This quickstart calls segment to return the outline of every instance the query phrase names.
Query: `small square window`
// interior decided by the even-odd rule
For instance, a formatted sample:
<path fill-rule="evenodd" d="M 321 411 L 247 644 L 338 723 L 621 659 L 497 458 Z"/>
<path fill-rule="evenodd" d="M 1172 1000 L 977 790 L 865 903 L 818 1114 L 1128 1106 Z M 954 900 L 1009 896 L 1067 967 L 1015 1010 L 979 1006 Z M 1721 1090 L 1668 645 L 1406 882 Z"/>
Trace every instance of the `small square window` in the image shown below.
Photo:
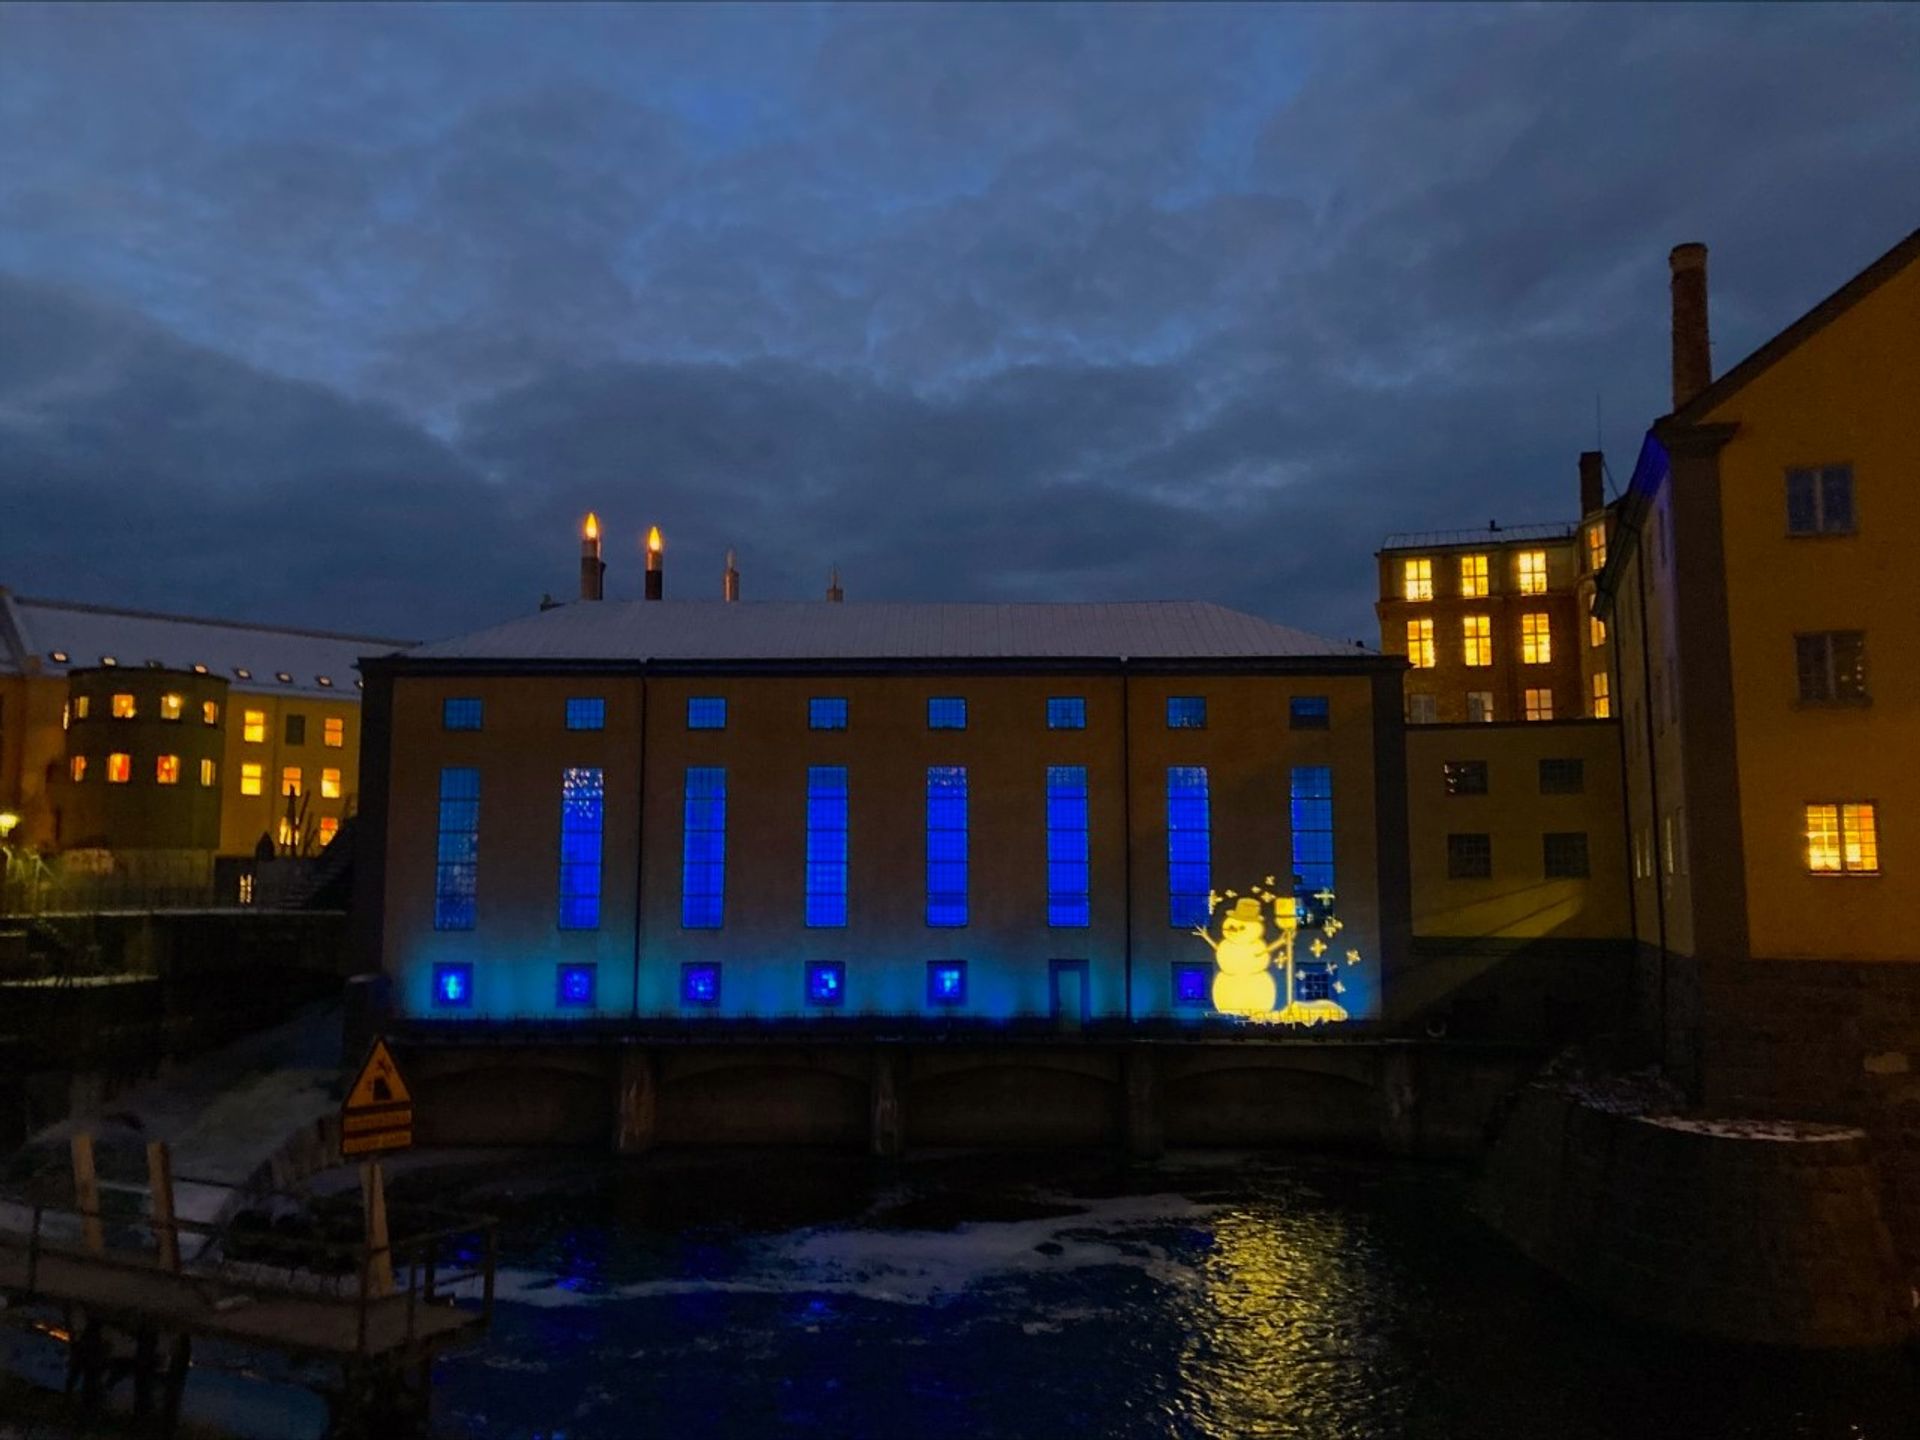
<path fill-rule="evenodd" d="M 263 794 L 264 767 L 257 763 L 246 763 L 241 764 L 240 793 L 247 796 L 258 796 Z"/>
<path fill-rule="evenodd" d="M 1215 966 L 1209 962 L 1191 961 L 1177 961 L 1172 963 L 1172 986 L 1173 1006 L 1177 1009 L 1204 1009 L 1209 1007 L 1212 978 Z"/>
<path fill-rule="evenodd" d="M 718 1005 L 720 997 L 721 967 L 717 962 L 688 962 L 681 966 L 681 1000 L 685 1006 L 714 1007 Z"/>
<path fill-rule="evenodd" d="M 1589 874 L 1589 859 L 1588 836 L 1585 832 L 1546 833 L 1543 838 L 1544 858 L 1544 873 L 1546 878 L 1586 878 Z"/>
<path fill-rule="evenodd" d="M 1327 729 L 1330 725 L 1330 702 L 1327 696 L 1295 696 L 1290 698 L 1289 711 L 1289 721 L 1291 729 Z"/>
<path fill-rule="evenodd" d="M 1466 697 L 1467 720 L 1471 723 L 1492 723 L 1495 718 L 1493 691 L 1469 691 Z"/>
<path fill-rule="evenodd" d="M 323 744 L 330 748 L 343 748 L 345 735 L 345 718 L 336 716 L 323 718 Z"/>
<path fill-rule="evenodd" d="M 1855 529 L 1851 465 L 1832 465 L 1827 467 L 1789 470 L 1786 476 L 1787 526 L 1789 535 L 1846 534 Z"/>
<path fill-rule="evenodd" d="M 464 963 L 438 963 L 434 965 L 432 975 L 432 1003 L 436 1009 L 471 1008 L 473 985 L 473 965 Z"/>
<path fill-rule="evenodd" d="M 302 714 L 289 714 L 284 717 L 284 743 L 290 746 L 304 745 L 306 733 L 306 716 Z"/>
<path fill-rule="evenodd" d="M 1207 705 L 1205 696 L 1169 696 L 1166 703 L 1166 722 L 1169 729 L 1204 729 L 1207 724 Z"/>
<path fill-rule="evenodd" d="M 597 968 L 594 964 L 562 964 L 557 968 L 556 991 L 556 1005 L 560 1008 L 591 1008 L 595 1003 Z"/>
<path fill-rule="evenodd" d="M 1333 999 L 1335 994 L 1334 985 L 1334 968 L 1329 962 L 1307 959 L 1296 962 L 1294 977 L 1294 998 L 1301 1002 Z"/>
<path fill-rule="evenodd" d="M 71 782 L 80 783 L 84 781 L 87 765 L 87 757 L 83 755 L 75 755 L 70 758 L 69 766 Z"/>
<path fill-rule="evenodd" d="M 130 693 L 116 693 L 111 696 L 111 716 L 116 719 L 128 719 L 136 717 L 137 709 L 135 696 Z"/>
<path fill-rule="evenodd" d="M 845 989 L 845 963 L 836 961 L 816 961 L 805 964 L 805 990 L 807 1005 L 819 1007 L 837 1007 L 843 1004 Z"/>
<path fill-rule="evenodd" d="M 211 787 L 216 783 L 217 773 L 217 762 L 211 758 L 201 758 L 199 766 L 199 781 L 202 787 Z"/>
<path fill-rule="evenodd" d="M 1050 730 L 1084 730 L 1086 726 L 1086 703 L 1084 697 L 1050 697 L 1047 702 L 1047 725 Z"/>
<path fill-rule="evenodd" d="M 1475 760 L 1460 760 L 1443 762 L 1443 775 L 1446 792 L 1449 796 L 1483 795 L 1488 793 L 1488 768 L 1486 762 Z"/>
<path fill-rule="evenodd" d="M 1549 721 L 1554 718 L 1553 695 L 1551 688 L 1529 688 L 1524 690 L 1523 697 L 1525 719 L 1529 721 Z"/>
<path fill-rule="evenodd" d="M 1584 761 L 1579 758 L 1544 758 L 1539 761 L 1539 786 L 1541 794 L 1577 794 L 1584 792 Z"/>
<path fill-rule="evenodd" d="M 808 722 L 810 730 L 846 730 L 848 726 L 848 701 L 843 697 L 814 697 L 809 700 L 808 713 Z"/>
<path fill-rule="evenodd" d="M 569 697 L 565 703 L 565 728 L 571 731 L 600 731 L 605 729 L 605 699 L 598 697 Z"/>
<path fill-rule="evenodd" d="M 114 784 L 126 784 L 131 782 L 131 758 L 129 754 L 116 752 L 108 755 L 107 778 L 108 782 Z"/>
<path fill-rule="evenodd" d="M 162 785 L 177 785 L 180 777 L 180 758 L 176 755 L 161 754 L 156 757 L 156 783 Z"/>
<path fill-rule="evenodd" d="M 161 695 L 159 702 L 160 719 L 171 721 L 178 721 L 182 718 L 183 698 L 179 693 L 167 693 Z"/>
<path fill-rule="evenodd" d="M 967 701 L 961 697 L 937 697 L 928 699 L 927 710 L 928 729 L 946 729 L 963 730 L 967 728 Z"/>
<path fill-rule="evenodd" d="M 483 728 L 483 706 L 480 698 L 448 698 L 443 701 L 443 729 L 450 731 L 477 731 Z"/>
<path fill-rule="evenodd" d="M 967 969 L 965 961 L 937 961 L 927 963 L 927 1003 L 931 1006 L 952 1008 L 966 1004 L 967 984 Z"/>
<path fill-rule="evenodd" d="M 1448 874 L 1449 879 L 1491 878 L 1491 838 L 1486 833 L 1456 833 L 1447 835 L 1447 852 Z"/>
<path fill-rule="evenodd" d="M 1406 695 L 1407 709 L 1407 723 L 1412 724 L 1432 724 L 1437 722 L 1437 697 L 1430 693 L 1420 693 L 1416 692 Z"/>
<path fill-rule="evenodd" d="M 202 703 L 201 710 L 203 723 L 208 726 L 216 726 L 219 721 L 220 708 L 217 701 L 207 700 Z"/>
<path fill-rule="evenodd" d="M 1799 701 L 1813 703 L 1861 703 L 1868 700 L 1864 631 L 1834 631 L 1798 634 L 1794 638 Z"/>
<path fill-rule="evenodd" d="M 727 703 L 724 697 L 690 697 L 687 702 L 687 729 L 692 730 L 724 730 L 727 723 Z"/>

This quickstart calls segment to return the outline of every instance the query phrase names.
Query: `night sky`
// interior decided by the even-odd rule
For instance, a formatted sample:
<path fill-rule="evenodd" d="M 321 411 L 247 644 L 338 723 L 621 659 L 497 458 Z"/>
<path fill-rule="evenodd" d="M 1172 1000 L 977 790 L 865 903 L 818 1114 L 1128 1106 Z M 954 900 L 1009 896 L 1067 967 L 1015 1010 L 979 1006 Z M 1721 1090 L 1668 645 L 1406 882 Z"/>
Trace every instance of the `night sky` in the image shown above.
<path fill-rule="evenodd" d="M 1717 370 L 1736 361 L 1920 223 L 1920 7 L 1491 8 L 532 8 L 0 6 L 0 582 L 27 593 L 431 639 L 498 621 L 575 588 L 578 517 L 593 506 L 609 527 L 609 595 L 638 595 L 637 534 L 653 521 L 667 532 L 669 597 L 718 597 L 723 549 L 738 547 L 746 599 L 817 598 L 836 560 L 851 600 L 1208 598 L 1338 637 L 1373 636 L 1371 554 L 1386 531 L 1572 518 L 1578 451 L 1595 443 L 1597 398 L 1613 475 L 1623 482 L 1643 427 L 1667 408 L 1667 249 L 1683 239 L 1709 243 Z"/>

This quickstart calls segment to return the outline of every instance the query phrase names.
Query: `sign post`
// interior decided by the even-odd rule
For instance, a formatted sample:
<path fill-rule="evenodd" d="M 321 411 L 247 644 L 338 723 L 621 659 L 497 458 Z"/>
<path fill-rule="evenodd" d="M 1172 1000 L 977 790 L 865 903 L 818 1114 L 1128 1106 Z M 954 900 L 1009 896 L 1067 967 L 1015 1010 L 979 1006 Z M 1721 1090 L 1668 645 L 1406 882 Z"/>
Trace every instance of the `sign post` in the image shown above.
<path fill-rule="evenodd" d="M 408 1149 L 412 1146 L 413 1112 L 412 1096 L 384 1039 L 378 1037 L 343 1102 L 341 1116 L 341 1154 L 347 1157 Z"/>

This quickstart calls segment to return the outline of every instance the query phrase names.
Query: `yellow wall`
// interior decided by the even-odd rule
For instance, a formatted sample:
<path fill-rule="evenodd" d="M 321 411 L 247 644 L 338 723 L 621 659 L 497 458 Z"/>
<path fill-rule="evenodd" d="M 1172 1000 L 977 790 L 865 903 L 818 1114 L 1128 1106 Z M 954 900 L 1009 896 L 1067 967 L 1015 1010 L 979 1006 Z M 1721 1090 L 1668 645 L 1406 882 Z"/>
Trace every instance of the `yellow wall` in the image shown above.
<path fill-rule="evenodd" d="M 1751 947 L 1759 956 L 1920 959 L 1920 874 L 1914 867 L 1920 815 L 1920 615 L 1913 592 L 1920 509 L 1920 265 L 1911 265 L 1730 396 L 1707 420 L 1739 426 L 1719 456 L 1736 707 L 1737 749 Z M 1811 800 L 1873 800 L 1877 807 L 1881 868 L 1879 876 L 1813 876 L 1806 866 L 1803 806 Z M 1794 633 L 1838 629 L 1865 630 L 1871 703 L 1857 707 L 1803 705 L 1796 699 Z M 1785 529 L 1785 470 L 1834 463 L 1853 465 L 1856 534 L 1789 539 Z"/>
<path fill-rule="evenodd" d="M 55 844 L 55 795 L 47 780 L 50 770 L 57 776 L 63 761 L 66 746 L 61 714 L 68 688 L 64 677 L 0 676 L 0 807 L 22 817 L 9 843 L 20 847 L 47 848 Z"/>
<path fill-rule="evenodd" d="M 1624 848 L 1618 727 L 1604 721 L 1408 726 L 1408 820 L 1414 932 L 1416 936 L 1513 940 L 1626 938 L 1631 934 Z M 1588 836 L 1589 878 L 1545 878 L 1544 834 L 1575 831 Z M 1484 833 L 1491 837 L 1492 876 L 1485 879 L 1450 879 L 1447 838 L 1450 833 Z M 1579 794 L 1542 794 L 1538 763 L 1547 757 L 1582 760 L 1585 784 Z M 1450 795 L 1445 782 L 1445 765 L 1453 761 L 1481 761 L 1487 766 L 1488 788 L 1485 795 Z"/>

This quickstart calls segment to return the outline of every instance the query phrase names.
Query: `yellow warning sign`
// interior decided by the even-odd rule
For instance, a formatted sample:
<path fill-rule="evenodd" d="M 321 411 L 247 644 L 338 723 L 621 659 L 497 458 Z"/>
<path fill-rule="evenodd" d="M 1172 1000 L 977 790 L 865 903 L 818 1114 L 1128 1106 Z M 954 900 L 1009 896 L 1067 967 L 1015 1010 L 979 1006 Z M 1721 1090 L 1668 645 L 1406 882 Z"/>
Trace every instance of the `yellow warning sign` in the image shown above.
<path fill-rule="evenodd" d="M 413 1108 L 411 1094 L 384 1039 L 377 1039 L 342 1105 L 341 1152 L 345 1156 L 409 1148 L 412 1143 Z"/>

